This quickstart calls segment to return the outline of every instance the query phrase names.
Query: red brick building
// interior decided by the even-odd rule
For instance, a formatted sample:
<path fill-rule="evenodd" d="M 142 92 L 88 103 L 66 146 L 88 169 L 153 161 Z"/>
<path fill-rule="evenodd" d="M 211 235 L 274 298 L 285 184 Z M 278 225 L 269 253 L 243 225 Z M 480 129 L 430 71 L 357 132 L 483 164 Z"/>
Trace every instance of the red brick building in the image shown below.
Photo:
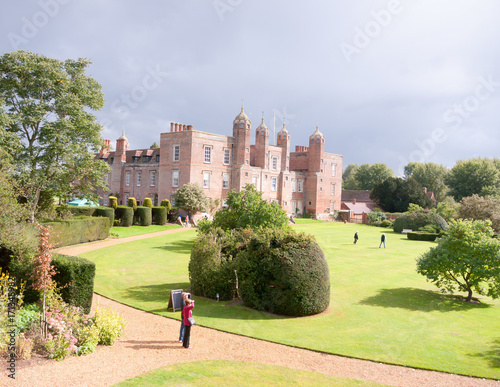
<path fill-rule="evenodd" d="M 124 134 L 116 141 L 116 151 L 110 151 L 110 141 L 106 140 L 98 157 L 110 164 L 111 171 L 107 177 L 107 184 L 111 193 L 119 196 L 119 203 L 125 203 L 129 197 L 135 197 L 140 204 L 148 196 L 156 204 L 167 197 L 170 201 L 175 190 L 187 183 L 196 183 L 204 188 L 206 195 L 213 199 L 220 199 L 223 204 L 228 192 L 232 189 L 239 191 L 248 184 L 252 184 L 263 193 L 263 199 L 280 203 L 287 213 L 295 215 L 306 212 L 318 218 L 328 218 L 332 210 L 340 210 L 342 185 L 342 156 L 324 152 L 325 138 L 318 128 L 310 137 L 308 146 L 297 146 L 295 152 L 291 152 L 290 135 L 284 124 L 277 136 L 277 145 L 269 145 L 269 131 L 263 121 L 255 130 L 255 145 L 251 144 L 252 129 L 250 120 L 242 109 L 233 122 L 233 136 L 227 136 L 194 130 L 192 125 L 171 123 L 170 132 L 160 134 L 160 147 L 152 149 L 130 150 L 128 141 Z M 100 192 L 103 204 L 107 205 L 107 196 Z"/>

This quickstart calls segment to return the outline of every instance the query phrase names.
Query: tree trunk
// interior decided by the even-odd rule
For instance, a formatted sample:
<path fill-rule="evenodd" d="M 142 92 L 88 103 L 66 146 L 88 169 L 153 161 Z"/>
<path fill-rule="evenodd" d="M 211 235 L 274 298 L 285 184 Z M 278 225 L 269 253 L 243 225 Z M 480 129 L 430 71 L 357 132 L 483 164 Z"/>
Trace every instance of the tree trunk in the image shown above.
<path fill-rule="evenodd" d="M 468 295 L 466 299 L 466 302 L 471 302 L 472 300 L 472 291 L 469 287 L 468 291 Z"/>

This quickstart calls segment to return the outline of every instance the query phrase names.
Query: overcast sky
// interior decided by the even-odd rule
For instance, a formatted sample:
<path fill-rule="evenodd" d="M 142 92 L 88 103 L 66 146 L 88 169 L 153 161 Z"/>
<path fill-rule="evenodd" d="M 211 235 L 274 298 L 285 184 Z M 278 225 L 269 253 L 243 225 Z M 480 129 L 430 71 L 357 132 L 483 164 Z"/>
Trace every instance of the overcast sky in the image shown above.
<path fill-rule="evenodd" d="M 2 53 L 22 49 L 61 59 L 85 57 L 93 62 L 88 73 L 102 85 L 106 101 L 105 108 L 95 113 L 104 128 L 103 137 L 115 141 L 124 129 L 132 148 L 146 148 L 160 139 L 160 133 L 169 131 L 170 122 L 192 124 L 195 129 L 232 136 L 232 122 L 243 104 L 255 130 L 263 116 L 268 129 L 279 131 L 284 121 L 291 135 L 292 147 L 306 144 L 317 124 L 326 138 L 325 151 L 344 155 L 344 165 L 384 162 L 399 175 L 409 161 L 435 162 L 451 167 L 459 160 L 475 157 L 497 157 L 500 143 L 500 2 L 496 0 L 383 0 L 308 0 L 197 0 L 168 1 L 106 0 L 24 0 L 0 2 L 0 46 Z"/>

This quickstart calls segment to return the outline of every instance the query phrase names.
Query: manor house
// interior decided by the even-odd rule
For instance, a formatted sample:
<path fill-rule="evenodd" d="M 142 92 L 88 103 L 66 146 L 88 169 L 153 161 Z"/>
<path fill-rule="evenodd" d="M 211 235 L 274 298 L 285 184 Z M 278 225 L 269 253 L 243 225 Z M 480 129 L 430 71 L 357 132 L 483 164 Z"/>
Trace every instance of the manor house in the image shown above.
<path fill-rule="evenodd" d="M 239 192 L 248 184 L 252 184 L 262 193 L 262 197 L 271 202 L 278 202 L 289 215 L 299 215 L 305 212 L 317 218 L 327 219 L 333 211 L 341 208 L 342 156 L 325 152 L 325 138 L 318 128 L 310 135 L 308 146 L 296 146 L 295 153 L 291 151 L 290 134 L 284 125 L 277 135 L 277 145 L 269 145 L 269 131 L 263 121 L 255 130 L 255 144 L 251 145 L 252 123 L 243 108 L 233 121 L 233 136 L 227 136 L 194 130 L 192 125 L 170 123 L 170 132 L 160 134 L 160 148 L 130 150 L 128 140 L 124 134 L 116 141 L 116 151 L 110 151 L 110 140 L 105 140 L 98 157 L 110 165 L 111 171 L 106 178 L 109 192 L 117 196 L 119 204 L 126 204 L 129 197 L 135 197 L 139 204 L 148 196 L 156 206 L 163 199 L 171 199 L 175 190 L 187 183 L 196 183 L 202 187 L 209 198 L 219 199 L 222 206 L 231 188 Z M 108 193 L 101 192 L 102 204 L 107 205 Z"/>

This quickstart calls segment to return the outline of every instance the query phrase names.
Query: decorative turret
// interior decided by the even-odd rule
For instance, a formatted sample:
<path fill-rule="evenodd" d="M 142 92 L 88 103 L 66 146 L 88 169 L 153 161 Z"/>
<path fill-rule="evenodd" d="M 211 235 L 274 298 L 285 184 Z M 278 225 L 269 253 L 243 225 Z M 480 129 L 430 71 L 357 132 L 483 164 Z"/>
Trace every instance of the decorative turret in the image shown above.
<path fill-rule="evenodd" d="M 308 153 L 309 167 L 309 171 L 314 172 L 320 172 L 323 167 L 322 164 L 324 151 L 324 147 L 325 139 L 323 134 L 319 130 L 318 126 L 316 126 L 316 130 L 309 138 L 309 148 Z"/>
<path fill-rule="evenodd" d="M 286 127 L 284 122 L 283 126 L 277 136 L 277 146 L 282 147 L 281 166 L 281 171 L 289 171 L 289 158 L 291 143 L 290 139 L 290 135 Z"/>
<path fill-rule="evenodd" d="M 121 161 L 124 162 L 126 161 L 126 152 L 129 148 L 129 142 L 125 135 L 125 131 L 123 130 L 122 132 L 122 136 L 117 139 L 116 144 L 116 150 L 115 154 L 116 158 L 121 158 Z"/>
<path fill-rule="evenodd" d="M 266 168 L 266 162 L 269 144 L 269 131 L 267 127 L 264 122 L 264 117 L 262 117 L 262 122 L 256 130 L 255 161 L 255 166 L 262 168 Z"/>
<path fill-rule="evenodd" d="M 235 143 L 234 146 L 234 160 L 237 165 L 242 165 L 249 164 L 250 158 L 250 151 L 249 153 L 250 145 L 251 122 L 248 116 L 244 112 L 244 108 L 242 105 L 241 111 L 235 118 L 233 121 L 233 135 Z"/>

